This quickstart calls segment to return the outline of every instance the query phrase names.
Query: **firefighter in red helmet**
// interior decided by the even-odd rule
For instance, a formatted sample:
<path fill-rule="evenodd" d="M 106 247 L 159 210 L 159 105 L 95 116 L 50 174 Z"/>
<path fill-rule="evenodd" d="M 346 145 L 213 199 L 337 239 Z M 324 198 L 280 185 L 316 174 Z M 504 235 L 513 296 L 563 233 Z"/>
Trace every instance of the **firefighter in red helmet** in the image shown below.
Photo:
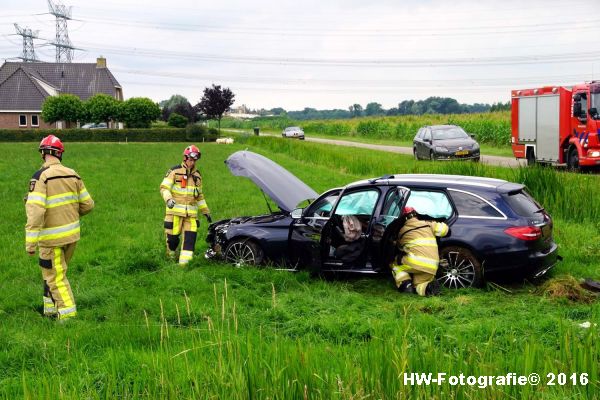
<path fill-rule="evenodd" d="M 183 242 L 179 257 L 179 264 L 185 265 L 192 259 L 195 247 L 198 225 L 199 227 L 198 212 L 202 213 L 207 219 L 209 223 L 212 221 L 208 207 L 202 191 L 202 176 L 196 168 L 196 162 L 201 158 L 201 152 L 194 144 L 184 148 L 182 163 L 168 170 L 160 186 L 160 192 L 166 204 L 166 214 L 164 222 L 166 237 L 167 256 L 171 259 L 176 259 L 181 236 L 183 233 Z"/>
<path fill-rule="evenodd" d="M 449 231 L 448 225 L 442 222 L 430 221 L 420 219 L 418 214 L 413 207 L 405 207 L 402 216 L 405 221 L 400 230 L 396 241 L 399 251 L 399 256 L 391 265 L 392 272 L 396 285 L 400 291 L 414 293 L 424 296 L 439 294 L 440 288 L 435 278 L 439 262 L 439 257 L 436 237 L 445 237 Z"/>
<path fill-rule="evenodd" d="M 39 255 L 39 263 L 44 281 L 43 312 L 44 316 L 55 316 L 59 319 L 74 317 L 77 311 L 70 284 L 66 276 L 67 268 L 80 236 L 80 216 L 87 214 L 93 209 L 94 203 L 81 178 L 75 171 L 62 165 L 61 161 L 64 147 L 60 139 L 50 134 L 41 141 L 39 148 L 44 164 L 31 178 L 26 203 L 27 222 L 26 227 L 26 252 L 33 256 L 37 248 Z"/>

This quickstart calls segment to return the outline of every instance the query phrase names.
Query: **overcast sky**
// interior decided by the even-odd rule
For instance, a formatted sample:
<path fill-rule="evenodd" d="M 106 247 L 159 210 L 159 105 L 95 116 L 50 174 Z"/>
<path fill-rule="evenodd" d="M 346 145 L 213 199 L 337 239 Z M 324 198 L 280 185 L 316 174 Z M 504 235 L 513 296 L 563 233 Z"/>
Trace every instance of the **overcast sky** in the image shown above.
<path fill-rule="evenodd" d="M 511 89 L 549 85 L 566 85 L 600 78 L 600 0 L 505 0 L 501 1 L 383 0 L 306 0 L 302 1 L 230 0 L 213 1 L 171 0 L 64 0 L 63 5 L 72 6 L 72 19 L 68 24 L 69 37 L 73 45 L 83 50 L 75 52 L 74 62 L 93 62 L 101 55 L 107 58 L 108 66 L 123 87 L 125 97 L 146 96 L 158 102 L 176 94 L 184 95 L 193 104 L 198 103 L 204 88 L 214 83 L 230 88 L 236 95 L 235 107 L 244 104 L 251 108 L 283 107 L 287 110 L 299 110 L 305 107 L 346 109 L 351 105 L 378 102 L 388 109 L 407 99 L 421 100 L 431 96 L 450 96 L 463 103 L 509 102 Z M 54 62 L 56 50 L 47 44 L 55 35 L 55 18 L 48 14 L 47 0 L 0 0 L 0 59 L 21 56 L 23 39 L 15 34 L 14 23 L 37 30 L 41 39 L 35 41 L 38 59 Z"/>

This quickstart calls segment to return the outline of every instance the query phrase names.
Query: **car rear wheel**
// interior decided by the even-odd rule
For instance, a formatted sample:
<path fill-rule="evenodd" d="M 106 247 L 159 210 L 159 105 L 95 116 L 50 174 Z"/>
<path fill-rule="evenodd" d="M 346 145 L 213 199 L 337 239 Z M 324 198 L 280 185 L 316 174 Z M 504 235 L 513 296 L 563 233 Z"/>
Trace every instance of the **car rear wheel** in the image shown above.
<path fill-rule="evenodd" d="M 262 249 L 250 239 L 236 239 L 227 245 L 224 256 L 225 256 L 225 261 L 239 267 L 240 266 L 247 266 L 260 265 L 262 262 L 264 257 Z"/>
<path fill-rule="evenodd" d="M 440 265 L 437 272 L 436 278 L 440 284 L 452 289 L 455 289 L 481 286 L 483 279 L 483 270 L 481 264 L 471 251 L 465 248 L 459 247 L 446 247 L 441 250 L 440 259 Z"/>

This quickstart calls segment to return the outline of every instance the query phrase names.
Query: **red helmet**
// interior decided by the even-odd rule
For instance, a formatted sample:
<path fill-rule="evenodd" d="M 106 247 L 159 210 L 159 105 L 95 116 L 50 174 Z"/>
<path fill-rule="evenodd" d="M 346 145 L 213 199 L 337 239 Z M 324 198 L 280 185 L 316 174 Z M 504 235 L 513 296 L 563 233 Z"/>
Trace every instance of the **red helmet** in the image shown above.
<path fill-rule="evenodd" d="M 64 151 L 64 146 L 59 138 L 53 135 L 49 135 L 41 140 L 39 147 L 39 151 L 43 154 L 49 154 L 57 157 L 60 159 L 62 158 L 62 154 Z"/>
<path fill-rule="evenodd" d="M 191 145 L 187 147 L 186 147 L 182 155 L 186 158 L 190 158 L 194 160 L 196 160 L 200 159 L 201 155 L 201 153 L 199 149 L 195 145 Z"/>
<path fill-rule="evenodd" d="M 404 207 L 403 212 L 402 214 L 405 215 L 412 214 L 410 213 L 415 213 L 416 211 L 413 207 L 407 206 L 408 207 Z"/>

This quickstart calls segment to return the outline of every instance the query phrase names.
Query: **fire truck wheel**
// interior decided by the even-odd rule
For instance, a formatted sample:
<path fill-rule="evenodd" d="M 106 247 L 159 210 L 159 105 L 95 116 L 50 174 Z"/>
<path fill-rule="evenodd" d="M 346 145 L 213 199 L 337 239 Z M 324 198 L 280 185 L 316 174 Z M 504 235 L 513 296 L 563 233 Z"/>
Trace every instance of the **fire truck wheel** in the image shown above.
<path fill-rule="evenodd" d="M 569 169 L 572 170 L 578 170 L 579 168 L 579 158 L 577 149 L 574 146 L 569 152 L 569 154 L 567 164 Z"/>
<path fill-rule="evenodd" d="M 528 167 L 529 166 L 534 166 L 536 163 L 535 157 L 533 149 L 528 149 L 526 158 Z"/>

